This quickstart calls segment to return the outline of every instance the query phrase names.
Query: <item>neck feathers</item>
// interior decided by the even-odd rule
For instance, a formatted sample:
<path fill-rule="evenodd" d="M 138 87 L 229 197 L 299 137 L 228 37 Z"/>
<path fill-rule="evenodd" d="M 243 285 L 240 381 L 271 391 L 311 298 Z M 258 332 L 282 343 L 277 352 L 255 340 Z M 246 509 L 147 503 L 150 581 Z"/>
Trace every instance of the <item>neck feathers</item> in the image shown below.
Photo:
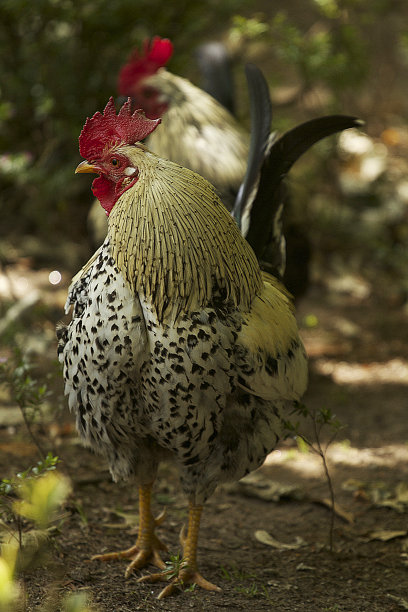
<path fill-rule="evenodd" d="M 260 291 L 262 284 L 261 273 L 253 251 L 242 237 L 235 223 L 216 195 L 211 185 L 200 176 L 175 164 L 145 151 L 138 154 L 139 181 L 122 195 L 114 207 L 109 218 L 109 239 L 113 258 L 124 277 L 135 292 L 142 293 L 152 302 L 159 320 L 176 317 L 180 313 L 199 309 L 217 301 L 231 302 L 243 311 L 248 310 L 256 294 Z"/>

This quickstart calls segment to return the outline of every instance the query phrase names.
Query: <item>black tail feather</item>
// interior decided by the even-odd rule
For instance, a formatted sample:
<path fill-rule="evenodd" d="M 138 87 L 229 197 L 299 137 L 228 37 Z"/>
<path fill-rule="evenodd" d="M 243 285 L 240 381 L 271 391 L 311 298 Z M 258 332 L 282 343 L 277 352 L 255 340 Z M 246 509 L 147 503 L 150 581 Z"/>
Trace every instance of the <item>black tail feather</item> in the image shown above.
<path fill-rule="evenodd" d="M 248 86 L 250 105 L 251 127 L 251 137 L 247 168 L 245 176 L 237 194 L 232 212 L 233 216 L 241 229 L 241 224 L 242 216 L 258 180 L 261 167 L 264 160 L 270 138 L 270 130 L 272 118 L 272 107 L 267 83 L 260 69 L 252 64 L 247 64 L 245 69 Z"/>
<path fill-rule="evenodd" d="M 320 140 L 342 130 L 359 127 L 364 123 L 355 117 L 340 115 L 331 115 L 311 120 L 300 125 L 287 132 L 281 137 L 273 142 L 269 152 L 265 158 L 260 171 L 258 190 L 252 204 L 249 228 L 246 237 L 259 259 L 263 260 L 263 255 L 271 239 L 275 223 L 275 218 L 282 204 L 282 197 L 281 190 L 283 180 L 292 166 L 303 153 Z"/>

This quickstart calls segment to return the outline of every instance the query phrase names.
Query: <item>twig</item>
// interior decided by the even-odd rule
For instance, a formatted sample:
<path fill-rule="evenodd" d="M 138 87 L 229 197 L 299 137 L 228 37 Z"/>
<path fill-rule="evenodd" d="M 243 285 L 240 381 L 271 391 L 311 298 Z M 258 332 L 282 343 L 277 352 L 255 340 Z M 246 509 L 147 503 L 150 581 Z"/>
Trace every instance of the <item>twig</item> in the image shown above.
<path fill-rule="evenodd" d="M 326 458 L 326 454 L 328 445 L 331 441 L 326 445 L 325 451 L 323 451 L 320 441 L 319 435 L 320 433 L 317 428 L 316 420 L 314 417 L 313 422 L 315 437 L 318 450 L 318 454 L 320 455 L 325 473 L 329 490 L 331 505 L 330 519 L 329 536 L 329 549 L 332 554 L 333 550 L 334 529 L 335 513 L 335 501 L 334 490 L 332 481 L 328 467 Z"/>
<path fill-rule="evenodd" d="M 335 511 L 335 497 L 333 485 L 326 458 L 328 446 L 332 443 L 337 434 L 341 424 L 333 418 L 330 411 L 321 409 L 317 415 L 315 410 L 310 411 L 302 404 L 296 404 L 296 411 L 304 417 L 310 417 L 313 423 L 315 442 L 314 444 L 304 435 L 299 432 L 299 423 L 294 424 L 286 422 L 287 428 L 298 436 L 308 445 L 311 450 L 320 456 L 325 474 L 329 490 L 331 508 L 330 509 L 329 546 L 330 552 L 333 552 L 334 531 Z M 326 425 L 331 425 L 334 429 L 333 435 L 331 436 L 323 449 L 320 439 L 321 429 Z"/>
<path fill-rule="evenodd" d="M 40 458 L 43 462 L 45 460 L 46 454 L 38 441 L 34 435 L 31 429 L 31 425 L 27 417 L 25 412 L 25 408 L 21 405 L 19 405 L 27 430 L 30 436 L 33 443 L 36 447 L 40 456 Z"/>

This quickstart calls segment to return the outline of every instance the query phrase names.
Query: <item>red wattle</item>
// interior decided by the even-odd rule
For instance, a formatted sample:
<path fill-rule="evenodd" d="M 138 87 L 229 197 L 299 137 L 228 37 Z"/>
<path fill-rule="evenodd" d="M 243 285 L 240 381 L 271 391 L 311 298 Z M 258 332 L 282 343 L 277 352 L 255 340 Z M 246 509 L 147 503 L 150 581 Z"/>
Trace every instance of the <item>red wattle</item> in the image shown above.
<path fill-rule="evenodd" d="M 103 176 L 100 176 L 94 180 L 92 184 L 92 189 L 94 196 L 98 199 L 108 216 L 116 202 L 122 194 L 135 184 L 138 179 L 138 175 L 124 187 L 123 186 L 122 182 L 114 183 L 116 182 L 110 180 Z"/>

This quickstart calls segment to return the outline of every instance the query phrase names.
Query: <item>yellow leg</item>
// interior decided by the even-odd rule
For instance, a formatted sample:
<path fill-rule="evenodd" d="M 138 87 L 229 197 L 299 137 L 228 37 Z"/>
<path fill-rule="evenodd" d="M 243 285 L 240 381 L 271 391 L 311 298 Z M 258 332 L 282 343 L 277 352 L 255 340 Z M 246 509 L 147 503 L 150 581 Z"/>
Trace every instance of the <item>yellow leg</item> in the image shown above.
<path fill-rule="evenodd" d="M 172 578 L 170 584 L 163 589 L 157 599 L 161 599 L 171 594 L 176 587 L 195 584 L 207 590 L 216 591 L 220 591 L 220 588 L 204 579 L 198 571 L 197 562 L 197 552 L 198 538 L 201 515 L 203 507 L 190 503 L 189 507 L 188 526 L 187 536 L 182 532 L 181 537 L 181 541 L 183 548 L 183 556 L 176 576 L 174 576 L 174 568 L 164 572 L 143 577 L 138 581 L 144 581 L 155 582 Z"/>
<path fill-rule="evenodd" d="M 132 560 L 128 566 L 125 573 L 125 577 L 128 577 L 133 570 L 142 568 L 150 563 L 161 569 L 166 567 L 160 556 L 159 551 L 167 551 L 166 545 L 158 539 L 154 532 L 156 526 L 160 525 L 163 521 L 166 513 L 162 512 L 159 517 L 154 518 L 151 512 L 151 494 L 152 484 L 139 486 L 139 526 L 137 539 L 135 545 L 126 550 L 117 552 L 102 554 L 93 556 L 91 560 L 97 560 L 106 561 L 127 558 Z"/>

